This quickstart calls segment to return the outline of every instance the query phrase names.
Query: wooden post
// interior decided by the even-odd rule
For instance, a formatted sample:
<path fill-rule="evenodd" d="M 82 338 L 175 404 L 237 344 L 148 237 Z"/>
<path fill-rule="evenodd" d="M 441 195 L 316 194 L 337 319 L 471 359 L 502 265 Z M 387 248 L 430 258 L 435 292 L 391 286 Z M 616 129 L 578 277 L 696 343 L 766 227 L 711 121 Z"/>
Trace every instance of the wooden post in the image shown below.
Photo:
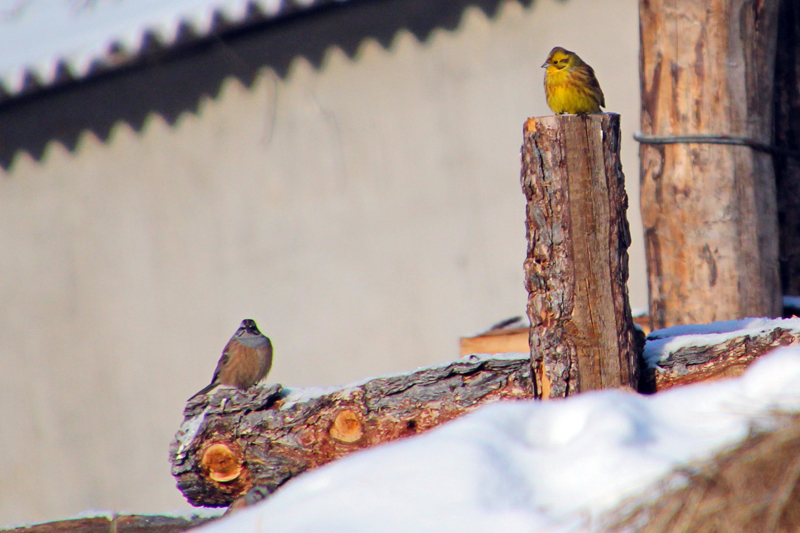
<path fill-rule="evenodd" d="M 642 114 L 641 131 L 645 137 L 670 137 L 669 144 L 642 144 L 640 150 L 642 184 L 641 202 L 647 260 L 651 318 L 654 329 L 686 323 L 702 323 L 753 316 L 781 316 L 781 303 L 778 270 L 778 232 L 775 185 L 771 155 L 748 146 L 682 142 L 680 137 L 700 135 L 733 137 L 765 145 L 772 144 L 772 94 L 778 8 L 778 0 L 641 0 L 640 5 Z"/>
<path fill-rule="evenodd" d="M 549 116 L 529 119 L 525 126 L 522 153 L 521 184 L 527 199 L 527 221 L 528 251 L 525 266 L 526 285 L 529 292 L 528 313 L 531 322 L 530 345 L 538 398 L 561 397 L 592 389 L 637 385 L 638 368 L 633 325 L 627 293 L 629 230 L 626 214 L 628 203 L 619 155 L 620 120 L 618 114 L 596 114 L 583 116 Z"/>
<path fill-rule="evenodd" d="M 775 144 L 800 153 L 800 2 L 796 0 L 781 0 L 778 30 L 778 40 L 775 71 Z M 775 170 L 779 227 L 780 255 L 780 270 L 782 295 L 800 296 L 800 158 L 778 155 L 775 159 Z"/>

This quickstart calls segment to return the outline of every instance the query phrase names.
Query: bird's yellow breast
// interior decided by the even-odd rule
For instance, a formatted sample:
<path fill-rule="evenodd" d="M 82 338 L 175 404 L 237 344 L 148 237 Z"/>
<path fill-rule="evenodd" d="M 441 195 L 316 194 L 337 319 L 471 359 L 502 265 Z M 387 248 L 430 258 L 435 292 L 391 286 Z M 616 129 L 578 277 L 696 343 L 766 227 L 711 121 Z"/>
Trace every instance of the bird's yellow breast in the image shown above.
<path fill-rule="evenodd" d="M 578 81 L 570 68 L 558 69 L 550 65 L 546 70 L 545 87 L 547 102 L 550 108 L 557 114 L 568 113 L 573 114 L 592 113 L 600 111 L 598 103 Z"/>

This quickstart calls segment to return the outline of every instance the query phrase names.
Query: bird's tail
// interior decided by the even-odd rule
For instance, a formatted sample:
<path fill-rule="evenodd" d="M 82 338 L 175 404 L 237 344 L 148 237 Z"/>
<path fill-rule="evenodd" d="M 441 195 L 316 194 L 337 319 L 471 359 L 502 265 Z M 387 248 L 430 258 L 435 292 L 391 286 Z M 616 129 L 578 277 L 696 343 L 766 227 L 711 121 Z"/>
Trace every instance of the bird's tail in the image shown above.
<path fill-rule="evenodd" d="M 190 397 L 187 401 L 192 399 L 199 395 L 204 394 L 205 394 L 214 388 L 214 387 L 218 384 L 213 382 L 208 385 Z"/>

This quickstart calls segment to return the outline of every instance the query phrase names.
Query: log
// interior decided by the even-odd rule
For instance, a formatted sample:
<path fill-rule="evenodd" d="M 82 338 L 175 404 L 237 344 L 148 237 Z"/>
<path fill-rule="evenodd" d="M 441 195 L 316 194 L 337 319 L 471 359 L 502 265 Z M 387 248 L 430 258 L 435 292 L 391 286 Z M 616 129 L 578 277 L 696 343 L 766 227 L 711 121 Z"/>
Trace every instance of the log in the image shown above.
<path fill-rule="evenodd" d="M 800 343 L 800 319 L 777 319 L 772 320 L 755 320 L 739 329 L 724 331 L 726 323 L 719 324 L 723 331 L 717 333 L 693 334 L 679 328 L 656 331 L 648 335 L 644 356 L 650 370 L 644 373 L 650 382 L 641 387 L 649 392 L 662 391 L 676 386 L 740 375 L 758 358 L 776 348 Z"/>
<path fill-rule="evenodd" d="M 778 30 L 778 44 L 776 53 L 774 106 L 775 112 L 775 145 L 795 151 L 797 155 L 791 157 L 779 154 L 774 159 L 777 196 L 780 253 L 779 257 L 782 295 L 800 296 L 800 3 L 796 0 L 781 0 Z"/>
<path fill-rule="evenodd" d="M 773 77 L 779 0 L 748 1 L 744 0 L 641 0 L 640 7 L 641 71 L 641 205 L 644 228 L 652 327 L 658 329 L 680 324 L 702 323 L 756 316 L 780 317 L 781 307 L 778 267 L 778 230 L 775 185 L 771 154 L 752 147 L 710 143 L 746 140 L 751 145 L 771 145 Z M 719 137 L 712 141 L 688 143 L 686 137 L 701 135 Z"/>
<path fill-rule="evenodd" d="M 295 475 L 355 451 L 427 430 L 487 403 L 504 399 L 524 399 L 534 397 L 529 354 L 508 354 L 495 356 L 475 356 L 405 374 L 374 379 L 342 388 L 288 390 L 278 385 L 241 390 L 222 386 L 208 396 L 201 395 L 189 401 L 184 412 L 184 421 L 169 449 L 172 471 L 178 486 L 191 504 L 201 506 L 226 506 L 255 490 L 262 492 L 253 499 L 269 494 Z"/>
<path fill-rule="evenodd" d="M 178 533 L 198 527 L 215 519 L 211 517 L 185 517 L 154 515 L 138 515 L 114 514 L 110 516 L 103 516 L 67 519 L 0 530 L 5 533 L 108 533 L 112 532 L 127 533 Z"/>
<path fill-rule="evenodd" d="M 526 287 L 529 293 L 527 310 L 531 325 L 530 350 L 537 386 L 537 397 L 546 398 L 564 397 L 578 392 L 609 387 L 638 387 L 638 357 L 627 290 L 629 229 L 626 213 L 628 202 L 619 155 L 620 116 L 608 113 L 578 116 L 548 116 L 529 119 L 525 124 L 522 157 L 521 185 L 527 200 L 526 220 L 528 249 L 524 266 Z"/>
<path fill-rule="evenodd" d="M 246 505 L 264 498 L 293 476 L 347 454 L 376 444 L 419 433 L 489 402 L 505 399 L 530 399 L 534 388 L 529 354 L 506 354 L 494 356 L 475 356 L 401 375 L 379 378 L 341 388 L 288 390 L 278 385 L 254 388 L 245 392 L 222 386 L 209 396 L 198 396 L 186 405 L 183 422 L 170 448 L 172 472 L 180 489 L 192 504 L 205 506 Z M 656 390 L 663 390 L 678 385 L 739 374 L 758 357 L 779 346 L 800 343 L 800 319 L 777 319 L 713 337 L 657 331 L 650 335 L 645 352 Z"/>

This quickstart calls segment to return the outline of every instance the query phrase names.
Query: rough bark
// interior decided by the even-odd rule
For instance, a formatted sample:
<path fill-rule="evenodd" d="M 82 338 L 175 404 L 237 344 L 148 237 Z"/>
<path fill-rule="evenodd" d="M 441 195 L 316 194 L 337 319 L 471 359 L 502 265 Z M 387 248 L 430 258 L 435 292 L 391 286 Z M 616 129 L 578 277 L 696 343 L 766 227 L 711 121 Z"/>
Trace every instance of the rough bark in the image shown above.
<path fill-rule="evenodd" d="M 777 215 L 774 177 L 771 156 L 748 147 L 713 144 L 642 144 L 640 150 L 642 184 L 641 195 L 650 295 L 650 315 L 655 329 L 686 323 L 704 323 L 753 316 L 779 317 L 781 312 L 778 267 Z M 658 136 L 712 134 L 745 137 L 769 145 L 772 138 L 772 96 L 778 0 L 640 0 L 642 134 Z"/>
<path fill-rule="evenodd" d="M 538 397 L 562 397 L 582 391 L 610 387 L 637 387 L 637 352 L 627 291 L 629 230 L 626 214 L 628 202 L 619 155 L 619 114 L 596 114 L 581 116 L 551 116 L 529 119 L 525 126 L 522 153 L 521 185 L 527 200 L 527 221 L 528 252 L 524 267 L 528 300 L 528 315 L 531 323 L 530 340 L 532 363 L 535 371 Z"/>
<path fill-rule="evenodd" d="M 486 403 L 502 399 L 531 399 L 534 393 L 528 354 L 507 354 L 502 356 L 475 356 L 408 374 L 375 379 L 340 389 L 287 391 L 279 385 L 257 387 L 245 392 L 230 388 L 220 388 L 210 396 L 199 396 L 186 406 L 183 423 L 170 448 L 172 471 L 182 492 L 192 504 L 208 506 L 245 505 L 263 498 L 293 476 L 357 450 L 424 431 Z M 756 358 L 779 346 L 800 343 L 800 330 L 788 322 L 755 335 L 743 333 L 718 344 L 679 348 L 663 357 L 654 370 L 658 391 L 682 384 L 740 374 Z M 648 343 L 660 342 L 652 336 Z"/>
<path fill-rule="evenodd" d="M 170 448 L 172 470 L 179 488 L 193 505 L 214 506 L 228 505 L 255 488 L 269 494 L 293 476 L 357 450 L 427 430 L 489 402 L 505 399 L 521 399 L 534 397 L 528 354 L 491 357 L 472 356 L 452 363 L 392 377 L 379 378 L 345 388 L 322 391 L 305 391 L 305 397 L 299 399 L 279 385 L 244 392 L 229 388 L 220 388 L 210 396 L 201 395 L 187 405 L 182 426 Z"/>
<path fill-rule="evenodd" d="M 85 533 L 180 533 L 204 524 L 214 519 L 196 517 L 190 518 L 152 515 L 117 515 L 110 517 L 104 517 L 80 518 L 56 521 L 1 530 L 10 533 L 72 533 L 76 532 Z"/>
<path fill-rule="evenodd" d="M 667 354 L 652 370 L 651 377 L 654 381 L 654 391 L 661 391 L 677 386 L 698 382 L 741 375 L 750 364 L 763 355 L 778 347 L 800 343 L 800 331 L 793 329 L 777 326 L 773 329 L 757 334 L 743 334 L 729 339 L 719 344 L 680 347 Z M 653 343 L 657 339 L 649 338 L 647 343 Z"/>
<path fill-rule="evenodd" d="M 775 145 L 800 153 L 800 3 L 796 0 L 781 0 L 778 30 L 778 41 L 775 70 Z M 782 294 L 800 296 L 800 158 L 779 155 L 774 158 L 776 180 L 778 217 L 780 232 L 780 269 Z"/>

